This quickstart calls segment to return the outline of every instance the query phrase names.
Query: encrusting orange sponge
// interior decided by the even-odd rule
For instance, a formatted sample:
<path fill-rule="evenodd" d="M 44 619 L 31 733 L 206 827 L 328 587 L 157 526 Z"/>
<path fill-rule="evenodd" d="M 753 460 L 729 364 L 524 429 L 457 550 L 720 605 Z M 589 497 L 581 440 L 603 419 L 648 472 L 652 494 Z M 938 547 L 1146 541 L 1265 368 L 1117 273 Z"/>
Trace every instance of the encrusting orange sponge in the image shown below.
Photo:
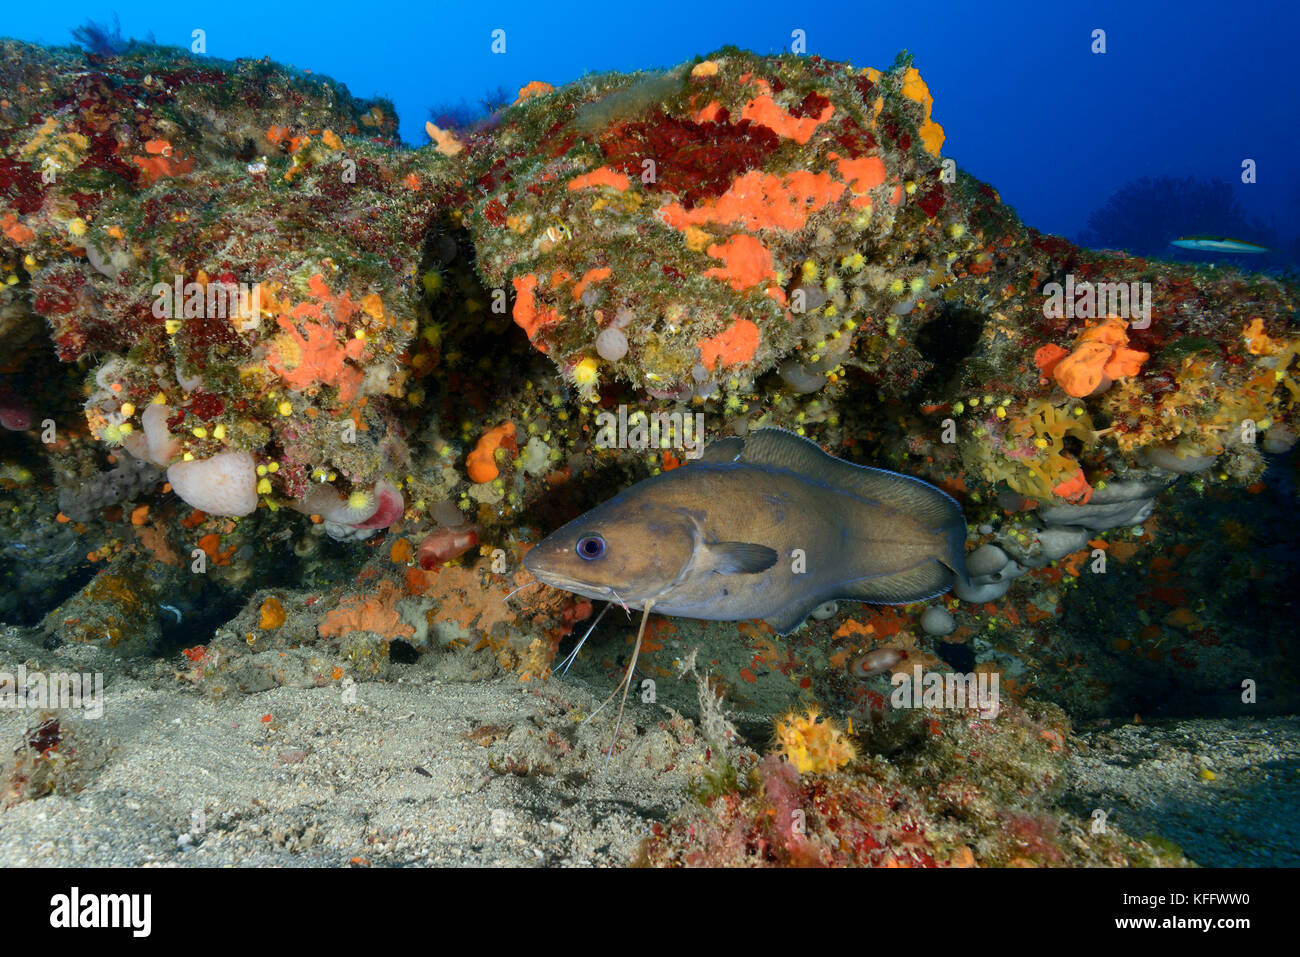
<path fill-rule="evenodd" d="M 1079 399 L 1105 390 L 1114 380 L 1137 375 L 1142 365 L 1149 357 L 1148 353 L 1128 348 L 1127 321 L 1110 316 L 1097 324 L 1089 326 L 1080 336 L 1072 353 L 1051 363 L 1053 356 L 1040 349 L 1035 358 L 1045 373 L 1050 364 L 1051 374 L 1067 394 Z"/>
<path fill-rule="evenodd" d="M 493 481 L 499 476 L 499 470 L 495 458 L 495 451 L 503 446 L 512 451 L 515 449 L 515 440 L 516 428 L 513 422 L 507 421 L 491 429 L 480 438 L 474 449 L 467 457 L 467 471 L 470 481 L 477 484 Z"/>

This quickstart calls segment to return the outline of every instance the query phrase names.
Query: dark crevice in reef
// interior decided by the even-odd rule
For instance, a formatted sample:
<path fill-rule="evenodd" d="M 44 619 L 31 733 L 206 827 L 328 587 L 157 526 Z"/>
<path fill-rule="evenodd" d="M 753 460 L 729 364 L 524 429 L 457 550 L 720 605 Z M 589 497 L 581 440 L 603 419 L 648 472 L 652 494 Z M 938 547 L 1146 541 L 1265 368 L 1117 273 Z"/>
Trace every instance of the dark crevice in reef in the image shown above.
<path fill-rule="evenodd" d="M 962 372 L 962 363 L 975 353 L 987 318 L 983 313 L 965 306 L 945 308 L 938 317 L 922 326 L 916 334 L 915 345 L 921 355 L 932 367 L 921 380 L 919 387 L 922 392 L 939 392 Z"/>

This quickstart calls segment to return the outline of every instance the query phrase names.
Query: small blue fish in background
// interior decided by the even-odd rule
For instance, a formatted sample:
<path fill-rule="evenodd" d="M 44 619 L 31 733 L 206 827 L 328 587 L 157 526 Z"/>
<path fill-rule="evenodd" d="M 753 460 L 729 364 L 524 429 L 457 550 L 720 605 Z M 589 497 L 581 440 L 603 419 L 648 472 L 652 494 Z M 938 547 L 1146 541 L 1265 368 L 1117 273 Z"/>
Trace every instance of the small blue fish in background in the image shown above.
<path fill-rule="evenodd" d="M 1271 251 L 1266 247 L 1241 240 L 1224 237 L 1200 236 L 1179 237 L 1171 242 L 1171 245 L 1185 249 L 1202 252 L 1234 254 L 1242 253 L 1253 254 L 1267 253 Z"/>

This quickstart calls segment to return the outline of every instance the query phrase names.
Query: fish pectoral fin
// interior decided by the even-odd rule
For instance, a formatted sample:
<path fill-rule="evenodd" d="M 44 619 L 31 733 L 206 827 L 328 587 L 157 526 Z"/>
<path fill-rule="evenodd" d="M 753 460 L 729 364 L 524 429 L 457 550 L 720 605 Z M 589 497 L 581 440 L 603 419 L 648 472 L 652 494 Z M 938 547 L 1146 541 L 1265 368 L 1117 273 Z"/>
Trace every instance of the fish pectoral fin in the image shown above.
<path fill-rule="evenodd" d="M 763 619 L 778 635 L 783 637 L 795 632 L 817 605 L 805 607 L 794 605 L 780 610 Z"/>
<path fill-rule="evenodd" d="M 752 574 L 766 571 L 776 564 L 779 554 L 770 547 L 754 543 L 742 542 L 720 542 L 705 545 L 709 569 L 724 574 Z"/>

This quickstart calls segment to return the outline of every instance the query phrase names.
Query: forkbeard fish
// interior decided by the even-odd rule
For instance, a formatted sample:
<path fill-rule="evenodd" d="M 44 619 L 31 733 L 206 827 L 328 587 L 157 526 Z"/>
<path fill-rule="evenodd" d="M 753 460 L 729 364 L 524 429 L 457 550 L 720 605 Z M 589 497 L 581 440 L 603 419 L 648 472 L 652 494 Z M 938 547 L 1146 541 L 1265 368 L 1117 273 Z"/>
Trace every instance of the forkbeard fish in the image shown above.
<path fill-rule="evenodd" d="M 837 459 L 803 437 L 777 428 L 766 428 L 711 443 L 699 459 L 638 483 L 557 530 L 528 552 L 523 564 L 539 581 L 583 596 L 668 615 L 710 620 L 764 619 L 779 635 L 790 634 L 815 608 L 831 600 L 854 600 L 882 604 L 905 604 L 927 600 L 950 590 L 958 576 L 967 581 L 963 552 L 967 531 L 962 509 L 950 495 L 919 479 Z"/>

